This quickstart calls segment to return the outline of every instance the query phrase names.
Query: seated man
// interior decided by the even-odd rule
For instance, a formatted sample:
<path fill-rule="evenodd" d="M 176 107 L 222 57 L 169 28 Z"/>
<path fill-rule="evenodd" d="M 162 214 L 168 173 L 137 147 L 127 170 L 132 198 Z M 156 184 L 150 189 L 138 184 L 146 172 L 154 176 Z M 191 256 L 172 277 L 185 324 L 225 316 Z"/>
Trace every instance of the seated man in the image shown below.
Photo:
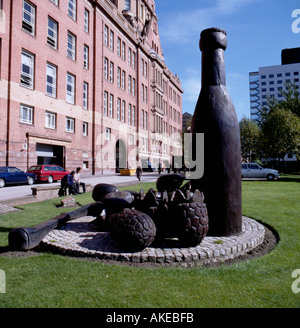
<path fill-rule="evenodd" d="M 80 194 L 79 189 L 80 191 L 79 187 L 82 186 L 83 192 L 84 193 L 86 192 L 86 188 L 85 183 L 80 181 L 80 174 L 81 168 L 79 167 L 77 167 L 76 172 L 74 176 L 75 183 L 76 185 L 77 190 Z"/>
<path fill-rule="evenodd" d="M 73 194 L 74 195 L 78 194 L 79 193 L 76 186 L 74 179 L 75 171 L 73 171 L 69 174 L 64 176 L 61 181 L 61 187 L 58 193 L 59 196 L 66 196 L 66 190 L 68 187 L 69 191 L 69 195 Z"/>

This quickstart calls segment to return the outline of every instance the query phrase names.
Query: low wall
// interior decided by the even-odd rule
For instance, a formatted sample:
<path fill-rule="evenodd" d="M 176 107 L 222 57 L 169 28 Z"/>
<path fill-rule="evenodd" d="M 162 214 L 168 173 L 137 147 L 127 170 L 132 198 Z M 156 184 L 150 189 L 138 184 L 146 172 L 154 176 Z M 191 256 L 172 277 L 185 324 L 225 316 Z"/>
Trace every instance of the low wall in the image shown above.
<path fill-rule="evenodd" d="M 36 186 L 31 188 L 33 197 L 40 201 L 54 198 L 59 197 L 58 193 L 60 189 L 60 185 L 51 185 L 47 186 Z M 88 192 L 92 190 L 91 184 L 86 184 L 86 192 Z"/>

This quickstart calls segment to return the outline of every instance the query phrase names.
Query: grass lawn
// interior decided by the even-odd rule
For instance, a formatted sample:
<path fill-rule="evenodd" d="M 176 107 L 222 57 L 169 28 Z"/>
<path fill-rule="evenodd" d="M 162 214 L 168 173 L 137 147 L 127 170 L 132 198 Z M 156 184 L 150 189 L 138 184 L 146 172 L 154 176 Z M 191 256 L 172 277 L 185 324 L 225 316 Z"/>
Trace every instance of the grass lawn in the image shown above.
<path fill-rule="evenodd" d="M 265 307 L 300 308 L 300 294 L 293 293 L 291 287 L 295 280 L 292 276 L 292 272 L 300 267 L 300 176 L 284 176 L 281 181 L 270 182 L 264 181 L 243 181 L 243 214 L 264 222 L 274 227 L 280 235 L 280 242 L 272 252 L 262 257 L 221 267 L 184 269 L 180 268 L 140 268 L 118 265 L 109 265 L 96 261 L 89 261 L 45 253 L 30 257 L 14 257 L 0 256 L 0 269 L 6 273 L 6 293 L 0 293 L 0 308 L 32 307 L 36 308 L 80 307 L 123 308 L 159 308 L 182 307 L 195 308 L 229 307 L 240 308 L 247 307 L 258 308 Z M 0 216 L 0 247 L 7 246 L 8 233 L 13 227 L 31 226 L 60 214 L 63 210 L 54 206 L 61 201 L 56 199 L 48 201 L 21 206 L 22 211 L 15 212 Z M 77 201 L 82 205 L 93 202 L 90 193 L 76 196 Z M 122 189 L 138 190 L 142 187 L 145 191 L 156 185 L 149 183 Z"/>

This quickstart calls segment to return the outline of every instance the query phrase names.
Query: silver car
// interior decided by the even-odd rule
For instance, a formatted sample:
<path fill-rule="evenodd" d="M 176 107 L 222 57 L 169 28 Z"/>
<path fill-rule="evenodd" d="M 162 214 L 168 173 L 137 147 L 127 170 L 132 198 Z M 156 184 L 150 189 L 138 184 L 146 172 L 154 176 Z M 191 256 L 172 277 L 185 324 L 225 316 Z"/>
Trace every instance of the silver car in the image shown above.
<path fill-rule="evenodd" d="M 255 179 L 266 178 L 266 179 L 271 181 L 275 179 L 279 179 L 280 175 L 278 171 L 273 169 L 265 168 L 262 167 L 256 163 L 242 163 L 241 171 L 242 173 L 242 178 L 246 178 Z"/>

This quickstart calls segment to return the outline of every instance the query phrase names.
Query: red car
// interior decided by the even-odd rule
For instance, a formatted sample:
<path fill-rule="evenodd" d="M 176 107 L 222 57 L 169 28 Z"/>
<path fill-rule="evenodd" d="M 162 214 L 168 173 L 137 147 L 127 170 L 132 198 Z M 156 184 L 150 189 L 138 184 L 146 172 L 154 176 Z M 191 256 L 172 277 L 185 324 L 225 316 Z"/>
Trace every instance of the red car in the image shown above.
<path fill-rule="evenodd" d="M 60 166 L 56 165 L 52 165 L 48 164 L 49 165 L 39 165 L 31 166 L 27 172 L 35 174 L 37 177 L 37 181 L 46 181 L 50 183 L 54 181 L 60 180 L 66 175 L 70 173 L 70 171 L 66 171 L 65 169 Z"/>

